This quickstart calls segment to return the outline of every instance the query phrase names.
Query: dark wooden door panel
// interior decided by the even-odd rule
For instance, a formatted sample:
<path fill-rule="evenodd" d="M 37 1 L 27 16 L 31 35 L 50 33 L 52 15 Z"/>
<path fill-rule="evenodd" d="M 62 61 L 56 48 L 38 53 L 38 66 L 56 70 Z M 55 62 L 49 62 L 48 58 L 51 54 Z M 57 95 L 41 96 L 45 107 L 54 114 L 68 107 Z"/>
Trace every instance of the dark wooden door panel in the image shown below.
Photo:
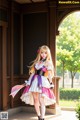
<path fill-rule="evenodd" d="M 2 58 L 1 60 L 2 56 L 1 58 L 2 54 L 2 27 L 0 25 L 0 111 L 2 108 Z"/>

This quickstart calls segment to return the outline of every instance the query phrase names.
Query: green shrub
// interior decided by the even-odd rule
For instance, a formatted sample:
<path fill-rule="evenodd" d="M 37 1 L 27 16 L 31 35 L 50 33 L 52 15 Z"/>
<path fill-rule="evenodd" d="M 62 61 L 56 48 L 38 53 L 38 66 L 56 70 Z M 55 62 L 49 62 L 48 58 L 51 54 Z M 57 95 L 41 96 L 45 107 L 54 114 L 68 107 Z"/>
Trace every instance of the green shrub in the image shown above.
<path fill-rule="evenodd" d="M 78 100 L 80 96 L 80 89 L 70 88 L 60 88 L 60 99 L 69 100 Z"/>
<path fill-rule="evenodd" d="M 77 105 L 76 110 L 76 115 L 78 119 L 79 120 L 80 120 L 80 101 Z"/>

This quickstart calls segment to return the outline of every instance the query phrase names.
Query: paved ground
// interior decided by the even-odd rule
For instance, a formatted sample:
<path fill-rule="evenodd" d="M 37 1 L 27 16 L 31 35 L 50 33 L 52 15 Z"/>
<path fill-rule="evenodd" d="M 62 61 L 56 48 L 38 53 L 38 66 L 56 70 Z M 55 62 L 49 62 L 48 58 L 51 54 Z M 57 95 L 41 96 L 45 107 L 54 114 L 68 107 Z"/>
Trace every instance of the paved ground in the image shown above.
<path fill-rule="evenodd" d="M 58 117 L 53 120 L 77 120 L 76 115 L 77 114 L 73 111 L 62 111 L 62 112 L 61 116 Z M 52 119 L 51 118 L 51 120 L 52 120 Z"/>
<path fill-rule="evenodd" d="M 76 115 L 77 114 L 73 111 L 61 111 L 61 115 L 56 115 L 58 116 L 48 114 L 46 115 L 45 120 L 77 120 Z M 9 119 L 7 120 L 37 120 L 36 114 L 34 113 L 18 112 L 20 113 L 15 114 L 15 115 L 10 117 L 9 115 Z"/>

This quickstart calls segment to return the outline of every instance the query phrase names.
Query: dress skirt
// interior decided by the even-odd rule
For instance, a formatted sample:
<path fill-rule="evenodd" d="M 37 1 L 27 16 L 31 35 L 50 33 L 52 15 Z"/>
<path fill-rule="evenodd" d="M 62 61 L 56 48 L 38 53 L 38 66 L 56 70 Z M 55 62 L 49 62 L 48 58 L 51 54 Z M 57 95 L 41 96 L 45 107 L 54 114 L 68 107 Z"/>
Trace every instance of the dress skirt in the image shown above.
<path fill-rule="evenodd" d="M 55 97 L 53 92 L 50 88 L 50 84 L 48 80 L 45 76 L 41 76 L 40 77 L 41 81 L 41 85 L 39 87 L 40 82 L 39 84 L 39 79 L 38 78 L 39 76 L 37 75 L 32 74 L 29 78 L 29 79 L 25 88 L 23 92 L 21 97 L 20 98 L 21 100 L 27 104 L 34 105 L 34 100 L 33 99 L 32 92 L 38 92 L 40 94 L 40 98 L 41 96 L 45 98 L 44 99 L 45 106 L 51 105 L 55 103 L 56 102 Z"/>

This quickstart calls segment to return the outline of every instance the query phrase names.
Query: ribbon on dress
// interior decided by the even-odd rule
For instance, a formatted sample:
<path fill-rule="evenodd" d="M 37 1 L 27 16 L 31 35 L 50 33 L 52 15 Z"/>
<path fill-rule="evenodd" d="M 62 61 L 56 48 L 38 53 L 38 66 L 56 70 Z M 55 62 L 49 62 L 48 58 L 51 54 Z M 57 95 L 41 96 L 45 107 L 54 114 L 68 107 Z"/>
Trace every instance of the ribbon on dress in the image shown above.
<path fill-rule="evenodd" d="M 42 85 L 42 80 L 40 75 L 38 75 L 34 74 L 32 77 L 30 85 L 30 87 L 32 83 L 36 76 L 38 80 L 38 87 L 40 87 L 41 89 Z"/>
<path fill-rule="evenodd" d="M 42 85 L 42 80 L 41 76 L 44 76 L 44 74 L 47 70 L 48 69 L 44 66 L 38 70 L 35 71 L 35 73 L 32 77 L 30 85 L 30 87 L 32 83 L 36 76 L 38 80 L 38 87 L 40 87 L 41 89 Z"/>
<path fill-rule="evenodd" d="M 13 99 L 17 93 L 24 87 L 26 86 L 23 85 L 16 85 L 12 87 L 10 95 L 12 95 Z"/>

